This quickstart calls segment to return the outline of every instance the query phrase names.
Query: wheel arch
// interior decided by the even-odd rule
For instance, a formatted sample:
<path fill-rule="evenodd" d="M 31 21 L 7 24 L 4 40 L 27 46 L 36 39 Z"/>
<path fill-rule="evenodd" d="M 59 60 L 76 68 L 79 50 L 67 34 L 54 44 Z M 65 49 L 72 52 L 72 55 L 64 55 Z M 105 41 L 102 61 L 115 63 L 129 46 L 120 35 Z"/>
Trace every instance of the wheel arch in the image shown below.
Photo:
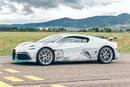
<path fill-rule="evenodd" d="M 49 47 L 45 46 L 47 47 L 42 47 L 37 51 L 36 56 L 36 61 L 38 61 L 38 53 L 41 49 L 48 48 L 52 51 L 54 55 L 53 61 L 54 63 L 55 58 L 55 54 L 54 50 L 50 47 Z"/>
<path fill-rule="evenodd" d="M 113 54 L 113 59 L 115 59 L 115 52 L 113 48 L 114 47 L 112 47 L 108 45 L 105 45 L 101 47 L 98 52 L 98 57 L 99 55 L 99 53 L 102 48 L 107 47 L 111 48 L 113 52 L 114 56 Z"/>

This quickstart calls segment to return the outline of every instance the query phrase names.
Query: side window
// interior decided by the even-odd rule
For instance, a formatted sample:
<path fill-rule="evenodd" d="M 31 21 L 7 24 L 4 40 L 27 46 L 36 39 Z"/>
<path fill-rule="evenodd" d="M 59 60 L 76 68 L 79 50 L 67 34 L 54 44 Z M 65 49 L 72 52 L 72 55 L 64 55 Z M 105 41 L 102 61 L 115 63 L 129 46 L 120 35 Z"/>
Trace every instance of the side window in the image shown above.
<path fill-rule="evenodd" d="M 65 38 L 60 41 L 62 43 L 71 43 L 72 41 L 72 39 L 70 38 Z"/>
<path fill-rule="evenodd" d="M 77 37 L 73 38 L 72 39 L 72 43 L 81 43 L 82 41 L 82 39 L 80 38 L 75 38 Z"/>
<path fill-rule="evenodd" d="M 82 43 L 82 38 L 76 37 L 68 37 L 63 39 L 59 42 L 64 43 Z"/>
<path fill-rule="evenodd" d="M 63 39 L 60 41 L 58 42 L 65 43 L 86 43 L 90 40 L 87 38 L 83 37 L 71 36 L 72 37 L 67 37 Z"/>
<path fill-rule="evenodd" d="M 82 43 L 88 43 L 89 39 L 88 38 L 84 38 L 83 36 L 82 40 Z"/>

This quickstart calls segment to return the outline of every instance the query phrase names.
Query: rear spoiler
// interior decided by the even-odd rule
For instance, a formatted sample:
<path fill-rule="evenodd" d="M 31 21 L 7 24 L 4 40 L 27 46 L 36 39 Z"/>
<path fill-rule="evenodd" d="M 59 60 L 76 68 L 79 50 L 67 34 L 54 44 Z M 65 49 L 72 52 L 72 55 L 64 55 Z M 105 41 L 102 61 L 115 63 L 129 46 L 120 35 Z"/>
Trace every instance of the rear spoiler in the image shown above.
<path fill-rule="evenodd" d="M 93 36 L 96 37 L 103 39 L 108 39 L 110 41 L 117 39 L 116 37 L 111 37 L 99 36 Z"/>
<path fill-rule="evenodd" d="M 114 37 L 109 37 L 109 41 L 111 41 L 117 39 L 116 37 L 112 38 Z"/>

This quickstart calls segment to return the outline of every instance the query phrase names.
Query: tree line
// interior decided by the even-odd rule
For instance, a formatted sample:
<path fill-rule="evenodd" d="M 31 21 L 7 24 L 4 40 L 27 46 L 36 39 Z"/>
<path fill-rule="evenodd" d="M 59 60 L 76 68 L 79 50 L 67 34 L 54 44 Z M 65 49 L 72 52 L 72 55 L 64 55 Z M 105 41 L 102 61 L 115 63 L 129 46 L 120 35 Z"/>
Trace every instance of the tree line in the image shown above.
<path fill-rule="evenodd" d="M 110 28 L 98 28 L 84 29 L 73 29 L 59 28 L 25 28 L 11 27 L 0 27 L 0 32 L 128 32 L 126 31 L 130 32 L 130 29 L 126 29 L 114 30 Z"/>

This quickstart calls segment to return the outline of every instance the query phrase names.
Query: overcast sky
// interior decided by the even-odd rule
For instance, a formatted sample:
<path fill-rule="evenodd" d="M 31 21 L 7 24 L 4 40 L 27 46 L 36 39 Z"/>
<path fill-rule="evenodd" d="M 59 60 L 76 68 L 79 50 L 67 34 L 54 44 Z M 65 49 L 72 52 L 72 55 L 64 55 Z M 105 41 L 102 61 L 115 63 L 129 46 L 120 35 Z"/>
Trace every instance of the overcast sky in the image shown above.
<path fill-rule="evenodd" d="M 123 13 L 130 13 L 130 0 L 0 0 L 0 24 L 15 24 L 32 23 L 43 22 L 55 19 L 66 17 L 77 19 L 90 17 L 94 16 L 109 15 L 117 15 Z"/>

